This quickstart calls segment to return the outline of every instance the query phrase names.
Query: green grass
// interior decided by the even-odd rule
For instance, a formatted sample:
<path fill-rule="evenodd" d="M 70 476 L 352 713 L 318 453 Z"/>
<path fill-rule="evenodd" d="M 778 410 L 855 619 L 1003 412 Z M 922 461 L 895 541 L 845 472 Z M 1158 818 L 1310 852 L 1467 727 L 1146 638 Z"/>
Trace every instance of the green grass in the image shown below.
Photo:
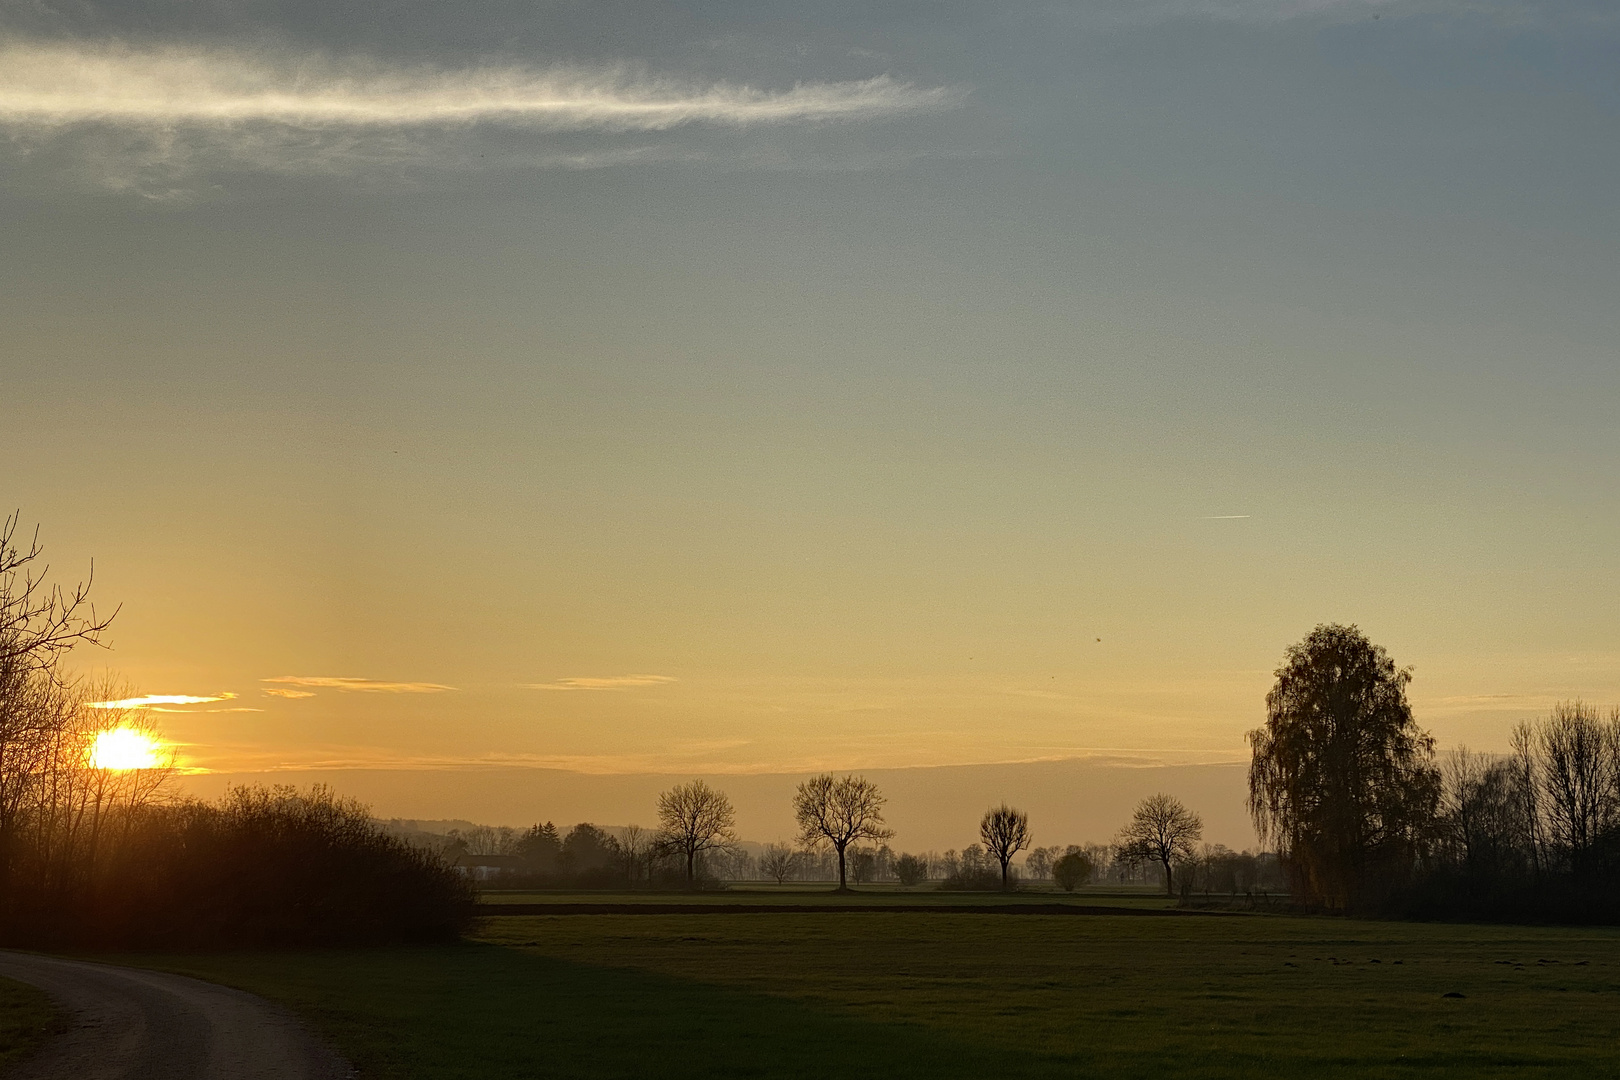
<path fill-rule="evenodd" d="M 930 1076 L 934 1077 L 1587 1077 L 1620 1075 L 1613 1034 L 1620 1029 L 1620 932 L 1613 930 L 1443 926 L 1272 917 L 1170 918 L 897 913 L 525 916 L 488 919 L 480 941 L 456 947 L 146 960 L 264 993 L 307 1013 L 372 1077 L 487 1078 Z"/>
<path fill-rule="evenodd" d="M 36 988 L 10 979 L 0 978 L 0 1068 L 28 1054 L 56 1029 L 59 1019 L 57 1009 L 46 995 Z"/>
<path fill-rule="evenodd" d="M 935 884 L 907 888 L 895 885 L 861 886 L 839 894 L 831 885 L 747 883 L 731 885 L 722 890 L 691 892 L 645 891 L 575 891 L 483 890 L 479 901 L 491 904 L 690 904 L 694 905 L 773 904 L 841 906 L 883 904 L 910 906 L 914 904 L 972 906 L 1031 903 L 1166 908 L 1176 905 L 1158 889 L 1130 886 L 1092 886 L 1069 893 L 1053 888 L 1022 888 L 1008 893 L 940 891 Z"/>

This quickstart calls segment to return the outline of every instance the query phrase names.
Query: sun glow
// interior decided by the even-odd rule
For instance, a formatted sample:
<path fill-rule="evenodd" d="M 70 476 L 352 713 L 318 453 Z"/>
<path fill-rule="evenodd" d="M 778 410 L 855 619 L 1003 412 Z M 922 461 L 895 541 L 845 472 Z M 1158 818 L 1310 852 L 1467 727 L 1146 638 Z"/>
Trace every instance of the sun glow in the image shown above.
<path fill-rule="evenodd" d="M 96 768 L 110 770 L 130 770 L 155 768 L 161 764 L 161 744 L 156 740 L 138 731 L 126 728 L 118 728 L 102 732 L 96 736 L 90 752 L 90 764 Z"/>

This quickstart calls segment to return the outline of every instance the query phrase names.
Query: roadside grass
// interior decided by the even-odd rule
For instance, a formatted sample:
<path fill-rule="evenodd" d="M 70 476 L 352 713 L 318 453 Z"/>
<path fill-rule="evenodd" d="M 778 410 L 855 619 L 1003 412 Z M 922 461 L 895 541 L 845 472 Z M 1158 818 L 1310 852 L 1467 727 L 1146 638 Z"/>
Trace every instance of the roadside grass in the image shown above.
<path fill-rule="evenodd" d="M 60 1018 L 58 1010 L 42 990 L 7 978 L 0 978 L 0 1068 L 27 1055 L 58 1027 Z"/>
<path fill-rule="evenodd" d="M 831 912 L 818 914 L 512 916 L 487 918 L 477 942 L 439 948 L 138 958 L 142 962 L 226 982 L 287 1003 L 313 1020 L 372 1078 L 816 1077 L 838 1075 L 955 1078 L 1153 1077 L 1584 1077 L 1620 1075 L 1620 930 L 1383 923 L 1281 917 L 1171 918 Z"/>

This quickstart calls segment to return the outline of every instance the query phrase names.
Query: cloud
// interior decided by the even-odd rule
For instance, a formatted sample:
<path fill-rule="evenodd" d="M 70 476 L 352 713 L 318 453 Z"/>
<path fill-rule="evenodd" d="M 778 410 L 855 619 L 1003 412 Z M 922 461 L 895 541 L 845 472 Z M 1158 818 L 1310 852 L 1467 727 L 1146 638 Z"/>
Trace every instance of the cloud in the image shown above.
<path fill-rule="evenodd" d="M 345 691 L 380 693 L 436 693 L 458 689 L 447 685 L 425 682 L 385 682 L 362 678 L 294 676 L 289 675 L 262 679 L 263 682 L 305 687 L 330 688 Z M 279 696 L 308 696 L 294 691 Z M 277 688 L 266 688 L 266 693 L 277 694 Z"/>
<path fill-rule="evenodd" d="M 625 66 L 602 69 L 489 66 L 455 70 L 426 67 L 393 67 L 373 60 L 281 55 L 192 46 L 138 47 L 120 43 L 18 41 L 0 46 L 0 124 L 35 126 L 105 123 L 135 126 L 227 126 L 266 123 L 299 128 L 392 128 L 496 123 L 575 131 L 659 131 L 690 123 L 749 125 L 868 118 L 935 108 L 949 103 L 955 94 L 946 88 L 922 88 L 884 76 L 858 81 L 802 83 L 776 92 L 723 81 L 703 84 L 663 77 L 634 75 Z"/>
<path fill-rule="evenodd" d="M 153 198 L 187 198 L 192 174 L 241 172 L 350 176 L 365 170 L 411 166 L 466 168 L 585 169 L 692 157 L 693 148 L 667 145 L 675 129 L 750 130 L 881 119 L 950 107 L 963 97 L 954 87 L 923 87 L 885 75 L 860 80 L 804 82 L 773 90 L 729 81 L 701 81 L 647 73 L 631 65 L 537 67 L 513 64 L 453 68 L 281 50 L 13 38 L 0 44 L 0 147 L 50 173 L 78 173 L 96 187 L 136 191 Z"/>
<path fill-rule="evenodd" d="M 287 699 L 298 699 L 316 696 L 313 691 L 302 690 L 289 688 L 269 687 L 261 689 L 265 695 Z"/>
<path fill-rule="evenodd" d="M 138 697 L 89 703 L 89 708 L 112 710 L 141 709 L 155 709 L 159 711 L 177 711 L 169 709 L 158 709 L 159 706 L 186 705 L 210 703 L 235 698 L 237 694 L 226 692 L 215 696 L 204 696 L 169 694 L 145 695 Z"/>
<path fill-rule="evenodd" d="M 583 677 L 567 678 L 548 683 L 525 684 L 526 689 L 573 691 L 609 690 L 669 684 L 677 681 L 674 677 L 646 674 L 603 677 Z"/>

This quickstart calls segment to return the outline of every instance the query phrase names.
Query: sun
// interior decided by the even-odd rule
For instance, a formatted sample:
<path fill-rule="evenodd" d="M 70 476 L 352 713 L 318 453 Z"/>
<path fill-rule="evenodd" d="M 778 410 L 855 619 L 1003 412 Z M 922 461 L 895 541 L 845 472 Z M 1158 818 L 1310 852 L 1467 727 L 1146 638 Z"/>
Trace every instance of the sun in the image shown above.
<path fill-rule="evenodd" d="M 90 764 L 96 768 L 110 770 L 131 770 L 155 768 L 161 764 L 161 745 L 150 736 L 129 728 L 119 728 L 102 732 L 96 736 L 90 752 Z"/>

